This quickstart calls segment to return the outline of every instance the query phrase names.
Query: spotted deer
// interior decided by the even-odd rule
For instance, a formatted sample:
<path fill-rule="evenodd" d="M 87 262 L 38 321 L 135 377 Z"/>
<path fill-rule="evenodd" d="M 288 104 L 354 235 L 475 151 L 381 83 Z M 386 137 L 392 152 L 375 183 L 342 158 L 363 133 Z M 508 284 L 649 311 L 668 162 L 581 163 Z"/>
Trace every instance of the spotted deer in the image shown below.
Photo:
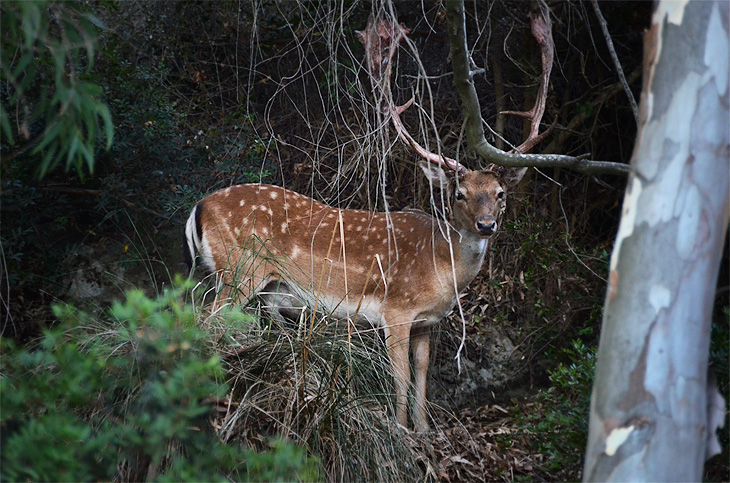
<path fill-rule="evenodd" d="M 190 264 L 197 256 L 204 269 L 219 276 L 218 300 L 245 303 L 256 296 L 267 297 L 268 304 L 277 306 L 280 315 L 304 306 L 329 313 L 336 318 L 366 319 L 373 325 L 384 329 L 386 345 L 395 380 L 397 422 L 405 427 L 407 423 L 407 398 L 411 377 L 409 349 L 413 354 L 414 390 L 413 424 L 417 431 L 427 431 L 429 426 L 425 406 L 431 328 L 453 310 L 460 292 L 477 276 L 487 252 L 488 239 L 496 233 L 505 209 L 507 180 L 495 170 L 465 171 L 447 177 L 443 169 L 424 164 L 420 167 L 433 183 L 447 188 L 451 206 L 447 223 L 417 210 L 389 213 L 335 208 L 284 188 L 262 184 L 249 184 L 230 187 L 210 194 L 195 206 L 185 225 L 185 256 Z"/>

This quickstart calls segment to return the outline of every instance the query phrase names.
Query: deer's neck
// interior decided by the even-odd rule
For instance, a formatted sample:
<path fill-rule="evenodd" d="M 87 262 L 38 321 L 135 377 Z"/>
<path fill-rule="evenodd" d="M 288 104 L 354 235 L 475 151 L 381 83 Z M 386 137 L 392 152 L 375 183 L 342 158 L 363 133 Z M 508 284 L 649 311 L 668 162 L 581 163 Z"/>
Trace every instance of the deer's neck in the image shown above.
<path fill-rule="evenodd" d="M 461 292 L 476 276 L 480 270 L 485 257 L 488 245 L 487 239 L 480 237 L 471 231 L 466 229 L 462 229 L 450 228 L 449 231 L 455 264 L 457 288 Z M 450 242 L 443 240 L 446 245 Z"/>

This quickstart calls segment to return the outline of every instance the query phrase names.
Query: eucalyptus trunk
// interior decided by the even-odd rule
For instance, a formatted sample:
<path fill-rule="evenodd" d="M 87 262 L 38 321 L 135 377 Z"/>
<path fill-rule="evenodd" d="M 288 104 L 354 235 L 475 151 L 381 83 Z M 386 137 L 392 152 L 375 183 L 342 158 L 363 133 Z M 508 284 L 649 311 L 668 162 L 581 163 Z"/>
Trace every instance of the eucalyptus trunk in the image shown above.
<path fill-rule="evenodd" d="M 700 481 L 705 460 L 718 450 L 715 427 L 724 420 L 724 403 L 707 374 L 712 312 L 719 266 L 729 219 L 730 140 L 728 82 L 728 1 L 694 2 L 670 0 L 657 3 L 650 30 L 646 33 L 644 76 L 640 112 L 640 127 L 631 163 L 631 171 L 611 263 L 591 406 L 589 437 L 584 470 L 585 481 Z"/>

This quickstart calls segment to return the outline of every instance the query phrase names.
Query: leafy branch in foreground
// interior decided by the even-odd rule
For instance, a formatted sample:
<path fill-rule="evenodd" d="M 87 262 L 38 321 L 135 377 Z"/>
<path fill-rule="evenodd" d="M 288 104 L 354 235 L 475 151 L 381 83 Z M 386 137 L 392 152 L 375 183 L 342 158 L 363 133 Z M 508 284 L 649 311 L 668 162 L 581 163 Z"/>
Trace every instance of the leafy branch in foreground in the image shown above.
<path fill-rule="evenodd" d="M 301 449 L 281 441 L 270 442 L 268 451 L 256 453 L 237 444 L 223 444 L 211 425 L 212 406 L 209 401 L 222 397 L 228 390 L 222 379 L 221 361 L 214 351 L 210 332 L 197 327 L 193 308 L 180 302 L 181 290 L 171 290 L 152 300 L 138 291 L 129 292 L 125 302 L 115 304 L 110 313 L 113 322 L 97 321 L 70 306 L 56 306 L 54 310 L 63 323 L 46 332 L 35 348 L 18 348 L 6 339 L 2 343 L 4 369 L 0 385 L 2 455 L 0 461 L 2 481 L 33 480 L 203 481 L 234 480 L 310 480 L 318 478 L 318 463 Z M 238 312 L 230 318 L 232 325 L 250 322 Z"/>
<path fill-rule="evenodd" d="M 80 3 L 56 3 L 43 0 L 30 2 L 20 1 L 4 1 L 0 6 L 0 115 L 0 143 L 6 147 L 13 147 L 21 141 L 20 145 L 3 157 L 3 165 L 27 152 L 40 157 L 36 171 L 41 178 L 62 163 L 67 171 L 73 167 L 82 178 L 85 168 L 93 172 L 97 139 L 103 136 L 107 150 L 113 142 L 114 127 L 109 109 L 101 99 L 102 87 L 87 80 L 91 72 L 97 41 L 97 30 L 103 28 L 103 23 Z"/>

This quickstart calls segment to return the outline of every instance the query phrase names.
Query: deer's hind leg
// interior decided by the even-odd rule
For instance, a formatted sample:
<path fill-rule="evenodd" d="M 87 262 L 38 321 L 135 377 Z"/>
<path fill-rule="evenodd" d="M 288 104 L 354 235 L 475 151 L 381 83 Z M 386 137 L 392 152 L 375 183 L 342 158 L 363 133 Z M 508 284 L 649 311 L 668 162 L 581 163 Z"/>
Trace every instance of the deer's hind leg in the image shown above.
<path fill-rule="evenodd" d="M 241 306 L 248 304 L 257 294 L 270 284 L 279 280 L 279 274 L 274 264 L 267 260 L 260 258 L 257 254 L 248 249 L 239 248 L 232 250 L 225 267 L 217 272 L 216 287 L 217 294 L 214 306 L 216 310 L 227 304 L 233 304 Z"/>

